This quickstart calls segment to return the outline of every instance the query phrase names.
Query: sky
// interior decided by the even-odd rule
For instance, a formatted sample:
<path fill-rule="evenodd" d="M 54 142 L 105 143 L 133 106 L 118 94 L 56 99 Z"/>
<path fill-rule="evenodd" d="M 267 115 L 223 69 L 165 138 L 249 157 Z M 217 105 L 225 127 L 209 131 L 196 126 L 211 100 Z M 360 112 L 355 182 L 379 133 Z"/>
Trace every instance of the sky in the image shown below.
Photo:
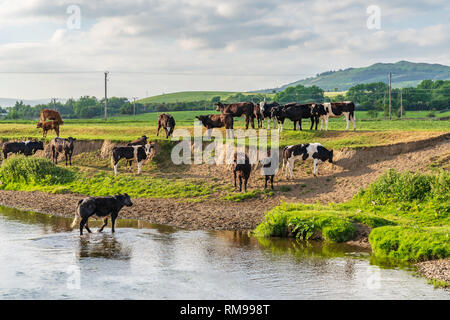
<path fill-rule="evenodd" d="M 396 62 L 402 60 L 450 65 L 450 1 L 446 0 L 359 0 L 273 0 L 126 0 L 0 0 L 0 97 L 26 99 L 79 97 L 83 95 L 104 96 L 104 71 L 109 71 L 108 96 L 142 97 L 172 92 L 198 90 L 231 91 L 247 91 L 276 87 L 326 71 L 366 66 L 379 62 Z"/>

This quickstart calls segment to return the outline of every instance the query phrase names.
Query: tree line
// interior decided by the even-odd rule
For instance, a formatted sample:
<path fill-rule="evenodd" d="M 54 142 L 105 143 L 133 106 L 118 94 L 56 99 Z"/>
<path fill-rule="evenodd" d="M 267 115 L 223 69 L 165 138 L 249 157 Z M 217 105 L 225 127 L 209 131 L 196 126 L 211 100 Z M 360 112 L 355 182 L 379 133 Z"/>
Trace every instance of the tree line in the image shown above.
<path fill-rule="evenodd" d="M 357 110 L 370 111 L 375 114 L 379 112 L 387 112 L 388 104 L 388 84 L 381 82 L 361 84 L 353 86 L 344 94 L 340 94 L 330 97 L 325 96 L 324 90 L 316 86 L 307 87 L 300 85 L 289 87 L 282 91 L 270 96 L 265 94 L 247 94 L 239 93 L 228 97 L 221 102 L 228 103 L 250 101 L 257 103 L 266 100 L 272 100 L 282 104 L 293 102 L 301 103 L 316 102 L 329 102 L 349 100 L 355 102 Z M 391 95 L 393 112 L 399 112 L 402 104 L 404 113 L 409 110 L 443 110 L 448 108 L 450 103 L 450 80 L 424 80 L 417 87 L 399 88 L 392 89 Z M 41 104 L 34 106 L 27 105 L 20 101 L 10 108 L 0 108 L 0 114 L 6 114 L 5 118 L 11 120 L 22 119 L 27 120 L 39 118 L 40 110 L 46 108 L 54 109 L 60 112 L 63 118 L 70 119 L 81 119 L 98 118 L 103 116 L 105 100 L 90 96 L 84 96 L 77 99 L 69 99 L 65 102 L 56 102 L 48 104 Z M 222 100 L 219 95 L 210 100 L 187 102 L 161 103 L 148 103 L 132 102 L 123 97 L 112 97 L 108 99 L 108 116 L 127 115 L 155 112 L 163 112 L 197 110 L 215 110 L 215 103 Z"/>

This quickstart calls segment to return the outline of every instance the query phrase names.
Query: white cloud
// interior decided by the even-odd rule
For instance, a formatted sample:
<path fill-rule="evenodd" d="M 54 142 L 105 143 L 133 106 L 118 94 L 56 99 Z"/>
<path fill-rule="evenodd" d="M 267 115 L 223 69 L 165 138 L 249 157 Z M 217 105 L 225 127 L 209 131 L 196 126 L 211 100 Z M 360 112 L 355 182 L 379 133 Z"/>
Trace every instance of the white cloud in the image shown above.
<path fill-rule="evenodd" d="M 431 2 L 377 0 L 382 9 L 382 29 L 373 31 L 366 28 L 367 8 L 373 1 L 344 0 L 339 2 L 328 0 L 307 1 L 289 0 L 278 1 L 262 0 L 221 1 L 215 0 L 182 0 L 76 1 L 81 8 L 82 30 L 70 30 L 66 29 L 67 7 L 72 1 L 58 1 L 40 0 L 34 1 L 0 1 L 0 71 L 111 70 L 112 94 L 125 95 L 129 92 L 141 97 L 148 89 L 152 94 L 178 90 L 246 90 L 273 87 L 327 70 L 368 65 L 373 62 L 421 59 L 425 62 L 450 64 L 449 47 L 449 21 L 441 17 L 443 10 L 448 7 L 447 1 L 435 0 Z M 75 96 L 87 93 L 92 88 L 102 95 L 102 89 L 95 76 L 91 87 L 85 80 L 85 74 L 67 76 L 67 83 L 63 85 L 64 78 L 58 78 L 58 84 L 39 87 L 35 83 L 23 91 L 23 82 L 15 88 L 11 83 L 5 84 L 5 76 L 0 76 L 0 96 L 10 96 L 14 92 L 25 98 L 52 96 L 55 89 L 61 90 L 60 96 Z M 114 75 L 114 71 L 150 71 L 154 74 Z M 33 30 L 32 34 L 45 39 L 37 41 L 21 30 Z M 56 77 L 44 76 L 47 82 Z"/>

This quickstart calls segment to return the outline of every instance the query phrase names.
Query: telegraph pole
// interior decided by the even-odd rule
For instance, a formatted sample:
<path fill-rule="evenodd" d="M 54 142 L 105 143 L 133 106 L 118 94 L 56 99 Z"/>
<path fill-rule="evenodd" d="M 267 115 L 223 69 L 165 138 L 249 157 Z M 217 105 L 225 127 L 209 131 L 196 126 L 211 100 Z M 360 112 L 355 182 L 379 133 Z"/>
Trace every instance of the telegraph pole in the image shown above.
<path fill-rule="evenodd" d="M 134 116 L 136 116 L 136 99 L 139 97 L 133 97 L 134 103 L 133 101 L 134 111 Z"/>
<path fill-rule="evenodd" d="M 389 120 L 391 120 L 391 112 L 392 108 L 391 97 L 391 91 L 392 77 L 392 73 L 389 73 Z"/>
<path fill-rule="evenodd" d="M 57 99 L 56 98 L 52 98 L 51 102 L 52 100 L 53 109 L 57 111 L 58 111 L 56 108 L 56 101 Z"/>
<path fill-rule="evenodd" d="M 107 121 L 107 101 L 108 103 L 107 96 L 107 84 L 109 71 L 105 71 L 104 74 L 104 78 L 105 94 L 105 102 L 104 117 L 104 121 Z"/>

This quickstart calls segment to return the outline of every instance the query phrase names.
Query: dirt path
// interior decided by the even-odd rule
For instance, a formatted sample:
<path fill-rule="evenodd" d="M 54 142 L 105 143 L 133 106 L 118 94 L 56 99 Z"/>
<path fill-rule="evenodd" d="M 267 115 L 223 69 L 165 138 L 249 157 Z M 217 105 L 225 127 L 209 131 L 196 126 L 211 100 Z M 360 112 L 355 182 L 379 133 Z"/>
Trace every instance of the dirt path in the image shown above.
<path fill-rule="evenodd" d="M 310 163 L 302 164 L 298 163 L 294 172 L 296 180 L 290 181 L 285 180 L 284 173 L 278 172 L 276 187 L 285 186 L 291 189 L 287 192 L 276 192 L 275 196 L 264 199 L 250 199 L 243 202 L 236 203 L 220 200 L 210 200 L 195 203 L 176 199 L 135 199 L 133 207 L 123 209 L 119 215 L 123 218 L 134 218 L 156 223 L 190 229 L 224 229 L 228 230 L 245 229 L 253 229 L 261 222 L 266 212 L 278 205 L 280 201 L 293 202 L 316 203 L 343 202 L 352 198 L 361 188 L 365 188 L 378 177 L 389 169 L 394 168 L 400 171 L 413 170 L 425 171 L 429 169 L 429 164 L 438 163 L 445 166 L 450 162 L 450 140 L 441 140 L 423 149 L 391 156 L 388 152 L 384 151 L 374 155 L 369 151 L 359 151 L 368 152 L 369 156 L 352 162 L 346 160 L 347 153 L 343 152 L 334 164 L 322 164 L 319 170 L 320 176 L 314 179 L 308 171 L 312 168 Z M 26 192 L 0 191 L 0 204 L 5 206 L 64 216 L 73 217 L 77 201 L 84 196 L 72 194 L 49 194 L 41 192 Z M 192 166 L 181 174 L 188 176 L 205 177 L 209 179 L 220 179 L 230 184 L 231 174 L 225 166 L 218 167 L 214 166 L 203 165 L 201 166 Z M 250 183 L 250 189 L 263 187 L 263 181 L 257 171 L 252 177 Z"/>

